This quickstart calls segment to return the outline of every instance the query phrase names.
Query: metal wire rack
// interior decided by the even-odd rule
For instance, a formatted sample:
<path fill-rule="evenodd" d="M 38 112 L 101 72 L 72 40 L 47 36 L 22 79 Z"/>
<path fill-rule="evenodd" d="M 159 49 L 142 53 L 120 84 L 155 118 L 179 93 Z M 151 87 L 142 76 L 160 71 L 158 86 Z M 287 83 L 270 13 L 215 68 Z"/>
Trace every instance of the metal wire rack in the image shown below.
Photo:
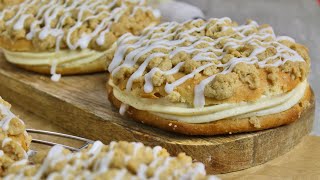
<path fill-rule="evenodd" d="M 58 143 L 40 139 L 32 139 L 32 143 L 40 144 L 50 146 L 60 145 L 67 149 L 71 150 L 72 151 L 79 151 L 87 147 L 95 141 L 92 141 L 92 140 L 76 136 L 66 134 L 55 132 L 47 131 L 43 130 L 31 129 L 27 129 L 27 132 L 31 134 L 34 134 L 52 136 L 59 137 L 83 142 L 84 144 L 78 148 Z"/>

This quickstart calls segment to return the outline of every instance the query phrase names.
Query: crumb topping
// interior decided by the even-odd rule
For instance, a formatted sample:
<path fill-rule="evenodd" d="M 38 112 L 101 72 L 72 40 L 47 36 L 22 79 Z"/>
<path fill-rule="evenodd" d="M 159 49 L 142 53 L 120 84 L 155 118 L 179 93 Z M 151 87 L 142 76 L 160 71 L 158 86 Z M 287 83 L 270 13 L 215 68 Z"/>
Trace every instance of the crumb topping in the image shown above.
<path fill-rule="evenodd" d="M 175 22 L 165 23 L 145 30 L 141 36 L 137 36 L 127 33 L 118 40 L 118 47 L 108 69 L 111 74 L 112 80 L 116 79 L 116 86 L 124 82 L 126 91 L 132 91 L 138 87 L 144 93 L 158 93 L 176 97 L 176 93 L 171 92 L 179 92 L 182 98 L 195 107 L 203 107 L 210 101 L 214 102 L 228 100 L 241 93 L 241 88 L 262 95 L 275 85 L 277 80 L 281 79 L 282 84 L 287 75 L 297 84 L 305 79 L 309 71 L 310 61 L 306 48 L 296 43 L 292 38 L 285 36 L 276 36 L 272 28 L 267 25 L 259 25 L 254 21 L 249 21 L 243 25 L 238 25 L 229 18 L 201 20 L 193 20 L 180 24 Z M 135 86 L 134 80 L 143 77 L 143 86 Z M 186 91 L 191 88 L 190 92 L 181 93 L 181 86 Z M 284 92 L 290 91 L 292 88 L 282 88 Z M 123 68 L 133 70 L 128 74 Z M 172 102 L 176 102 L 178 98 L 171 98 Z M 125 78 L 118 82 L 119 76 Z M 192 100 L 186 96 L 194 96 Z M 169 80 L 166 76 L 174 77 Z M 155 88 L 161 86 L 162 90 Z"/>
<path fill-rule="evenodd" d="M 177 157 L 172 157 L 166 150 L 159 146 L 153 148 L 145 146 L 141 143 L 130 143 L 122 141 L 118 142 L 112 142 L 108 145 L 104 145 L 98 140 L 87 148 L 79 152 L 72 153 L 60 146 L 54 146 L 49 152 L 39 153 L 34 157 L 28 161 L 20 161 L 10 166 L 6 175 L 5 179 L 25 178 L 48 179 L 98 179 L 166 179 L 171 177 L 173 179 L 193 179 L 202 180 L 211 178 L 206 173 L 203 163 L 196 163 L 192 162 L 192 158 L 181 152 Z"/>
<path fill-rule="evenodd" d="M 238 76 L 241 82 L 246 84 L 248 85 L 250 89 L 257 89 L 259 85 L 259 79 L 258 75 L 259 75 L 258 71 L 255 65 L 251 64 L 246 64 L 242 62 L 240 63 L 239 63 L 234 67 L 233 72 L 235 72 Z M 233 77 L 233 79 L 237 79 L 237 77 Z M 234 81 L 233 83 L 235 83 Z"/>
<path fill-rule="evenodd" d="M 218 100 L 221 100 L 226 99 L 232 96 L 233 96 L 234 93 L 236 88 L 237 88 L 236 79 L 237 75 L 234 73 L 231 73 L 227 74 L 221 74 L 217 75 L 215 79 L 212 81 L 205 87 L 204 94 L 207 97 L 214 98 Z"/>
<path fill-rule="evenodd" d="M 259 118 L 258 118 L 255 116 L 249 118 L 249 123 L 253 125 L 254 127 L 258 129 L 259 128 L 261 128 L 261 126 Z"/>
<path fill-rule="evenodd" d="M 21 160 L 27 158 L 27 151 L 31 142 L 31 138 L 25 130 L 25 125 L 22 120 L 20 120 L 17 116 L 13 114 L 10 110 L 11 105 L 5 101 L 0 97 L 0 177 L 4 172 L 13 162 Z"/>
<path fill-rule="evenodd" d="M 10 6 L 18 4 L 24 1 L 25 0 L 0 0 L 0 9 L 1 11 L 7 7 L 11 7 Z"/>
<path fill-rule="evenodd" d="M 15 41 L 25 39 L 32 41 L 33 46 L 41 51 L 45 50 L 64 49 L 84 49 L 89 48 L 97 50 L 105 50 L 111 47 L 118 37 L 125 33 L 130 32 L 136 36 L 146 27 L 159 20 L 159 13 L 150 7 L 147 6 L 145 0 L 102 0 L 98 1 L 92 0 L 26 0 L 17 5 L 7 6 L 0 12 L 0 36 L 6 37 Z"/>

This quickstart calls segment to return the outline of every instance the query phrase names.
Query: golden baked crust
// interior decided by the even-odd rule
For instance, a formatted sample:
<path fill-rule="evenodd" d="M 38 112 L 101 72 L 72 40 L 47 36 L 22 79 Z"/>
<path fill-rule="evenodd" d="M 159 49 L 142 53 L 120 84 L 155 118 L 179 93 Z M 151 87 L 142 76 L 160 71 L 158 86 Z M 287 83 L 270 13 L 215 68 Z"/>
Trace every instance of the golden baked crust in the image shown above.
<path fill-rule="evenodd" d="M 170 177 L 173 179 L 193 179 L 198 180 L 213 179 L 213 176 L 207 176 L 203 163 L 192 162 L 192 158 L 182 153 L 175 157 L 173 157 L 164 149 L 159 146 L 153 148 L 145 146 L 141 143 L 130 143 L 122 141 L 118 142 L 112 142 L 108 145 L 104 145 L 100 141 L 96 141 L 87 148 L 79 152 L 72 153 L 66 149 L 59 146 L 55 146 L 48 152 L 42 152 L 38 153 L 28 161 L 20 162 L 9 167 L 5 177 L 8 179 L 14 179 L 18 177 L 23 178 L 28 178 L 33 179 L 37 175 L 39 179 L 89 179 L 132 179 L 136 180 L 141 179 L 166 179 Z"/>
<path fill-rule="evenodd" d="M 31 136 L 27 134 L 25 128 L 25 124 L 18 117 L 13 114 L 10 110 L 11 105 L 5 101 L 0 97 L 0 120 L 1 125 L 0 130 L 0 145 L 1 143 L 0 150 L 0 176 L 2 176 L 4 172 L 11 164 L 15 162 L 26 158 L 26 153 L 29 149 L 31 141 Z"/>
<path fill-rule="evenodd" d="M 228 18 L 221 19 L 195 20 L 181 24 L 175 23 L 165 23 L 149 29 L 145 30 L 141 36 L 126 35 L 122 37 L 109 68 L 111 75 L 112 82 L 123 91 L 131 92 L 134 96 L 153 99 L 165 98 L 174 103 L 184 103 L 192 107 L 200 107 L 217 104 L 226 103 L 253 102 L 264 96 L 274 96 L 289 92 L 306 79 L 310 69 L 310 60 L 307 48 L 297 43 L 291 37 L 277 37 L 270 26 L 266 25 L 259 26 L 256 22 L 250 21 L 244 25 L 238 25 Z M 199 100 L 199 97 L 204 97 L 204 100 Z"/>
<path fill-rule="evenodd" d="M 69 75 L 82 74 L 86 74 L 98 72 L 104 72 L 106 69 L 105 60 L 106 62 L 106 56 L 104 56 L 94 61 L 87 63 L 78 64 L 70 66 L 71 65 L 58 64 L 56 68 L 56 73 L 58 74 Z M 16 66 L 20 67 L 27 70 L 43 74 L 48 74 L 49 76 L 51 70 L 51 66 L 47 65 L 22 65 L 16 64 Z"/>
<path fill-rule="evenodd" d="M 136 121 L 156 127 L 160 128 L 167 131 L 175 132 L 183 134 L 192 135 L 214 135 L 235 133 L 256 131 L 276 127 L 287 124 L 289 124 L 299 119 L 300 115 L 313 103 L 314 99 L 314 95 L 310 87 L 308 87 L 305 92 L 304 96 L 298 103 L 288 110 L 284 111 L 280 113 L 274 114 L 258 117 L 252 117 L 239 119 L 237 118 L 229 118 L 216 121 L 208 123 L 197 124 L 187 123 L 171 120 L 165 119 L 145 111 L 138 110 L 130 106 L 127 111 L 126 115 Z M 120 108 L 122 103 L 114 97 L 112 87 L 107 84 L 107 91 L 109 100 L 116 108 Z"/>

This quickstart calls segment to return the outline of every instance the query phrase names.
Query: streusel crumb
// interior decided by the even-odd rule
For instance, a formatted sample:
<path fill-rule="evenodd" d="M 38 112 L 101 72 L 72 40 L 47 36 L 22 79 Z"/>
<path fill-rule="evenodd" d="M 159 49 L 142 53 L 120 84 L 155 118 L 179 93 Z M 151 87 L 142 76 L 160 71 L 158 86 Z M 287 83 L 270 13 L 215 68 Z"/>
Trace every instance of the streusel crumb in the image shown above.
<path fill-rule="evenodd" d="M 0 176 L 4 176 L 3 175 L 10 165 L 16 161 L 22 160 L 27 157 L 27 152 L 29 148 L 31 142 L 31 138 L 25 130 L 25 125 L 21 119 L 10 111 L 11 105 L 0 97 L 0 123 L 1 121 L 0 133 Z"/>
<path fill-rule="evenodd" d="M 237 87 L 238 75 L 234 73 L 228 73 L 230 74 L 223 75 L 219 75 L 205 87 L 204 95 L 207 97 L 214 98 L 218 100 L 223 100 L 233 96 L 234 93 Z"/>
<path fill-rule="evenodd" d="M 8 179 L 15 179 L 16 177 L 25 178 L 33 178 L 37 177 L 41 179 L 53 178 L 54 179 L 68 178 L 75 179 L 79 178 L 100 179 L 113 179 L 117 178 L 122 179 L 165 179 L 169 178 L 176 179 L 189 178 L 202 180 L 211 178 L 206 173 L 203 163 L 193 163 L 191 157 L 181 152 L 177 157 L 173 157 L 164 149 L 158 146 L 153 148 L 145 146 L 141 143 L 116 142 L 112 142 L 108 145 L 103 145 L 100 141 L 96 141 L 86 149 L 79 152 L 72 153 L 60 146 L 53 147 L 49 152 L 39 153 L 34 157 L 28 161 L 21 161 L 11 165 L 10 164 L 5 177 Z"/>

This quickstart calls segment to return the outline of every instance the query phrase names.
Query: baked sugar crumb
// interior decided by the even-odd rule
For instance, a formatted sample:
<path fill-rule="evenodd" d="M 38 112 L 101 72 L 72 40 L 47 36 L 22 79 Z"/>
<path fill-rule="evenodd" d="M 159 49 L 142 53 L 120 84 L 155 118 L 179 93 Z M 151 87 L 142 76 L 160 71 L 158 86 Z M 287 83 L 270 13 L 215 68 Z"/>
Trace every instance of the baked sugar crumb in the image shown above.
<path fill-rule="evenodd" d="M 29 136 L 25 130 L 25 125 L 22 120 L 19 119 L 16 115 L 12 113 L 10 109 L 11 105 L 0 97 L 0 141 L 0 176 L 3 176 L 5 172 L 14 162 L 26 159 L 27 157 L 27 152 L 29 148 L 31 141 L 31 136 Z"/>
<path fill-rule="evenodd" d="M 261 128 L 261 125 L 259 119 L 256 117 L 251 117 L 250 116 L 249 121 L 255 128 Z"/>
<path fill-rule="evenodd" d="M 104 145 L 100 141 L 96 141 L 86 149 L 73 153 L 66 149 L 60 146 L 55 146 L 47 152 L 37 153 L 33 158 L 28 161 L 22 161 L 12 164 L 9 168 L 5 177 L 6 179 L 25 178 L 31 178 L 45 179 L 49 178 L 58 179 L 62 179 L 68 177 L 72 179 L 122 179 L 166 179 L 170 178 L 175 179 L 187 179 L 191 178 L 197 180 L 203 180 L 213 178 L 213 176 L 207 176 L 203 163 L 194 163 L 191 158 L 184 153 L 180 153 L 175 157 L 171 156 L 166 150 L 159 146 L 153 148 L 145 146 L 141 143 L 116 142 L 112 142 L 108 145 Z"/>

